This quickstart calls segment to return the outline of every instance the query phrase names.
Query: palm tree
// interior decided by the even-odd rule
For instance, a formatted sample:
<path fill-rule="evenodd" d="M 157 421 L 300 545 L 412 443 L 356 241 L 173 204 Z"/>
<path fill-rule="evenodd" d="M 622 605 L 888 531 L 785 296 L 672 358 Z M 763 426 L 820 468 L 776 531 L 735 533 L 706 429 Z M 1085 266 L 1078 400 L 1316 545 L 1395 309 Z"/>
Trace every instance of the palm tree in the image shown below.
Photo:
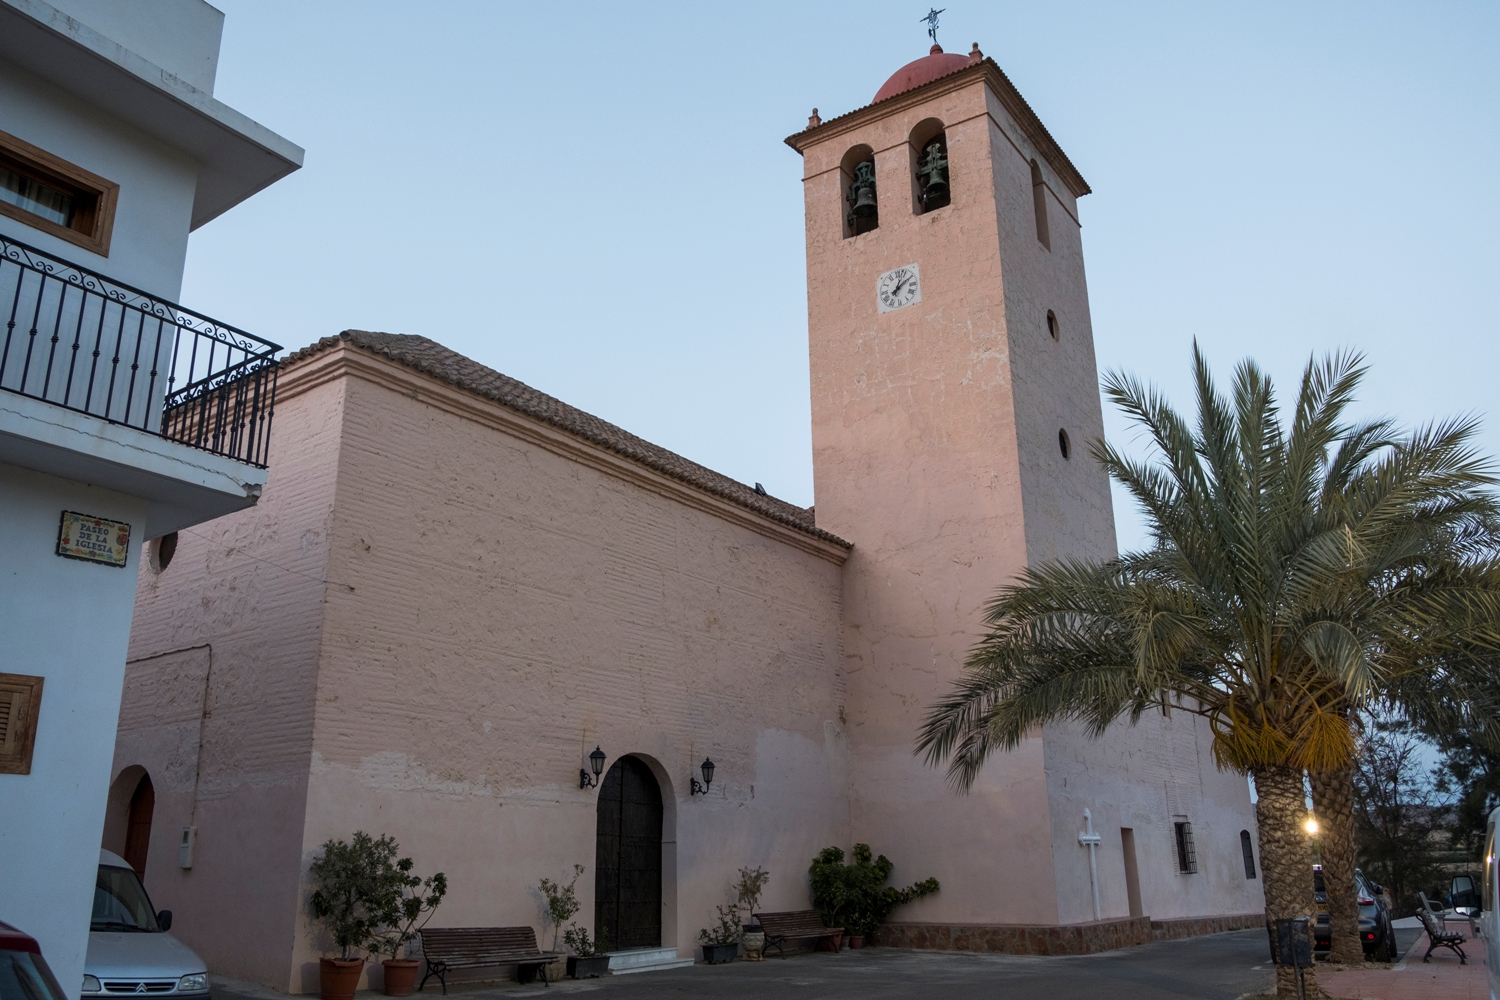
<path fill-rule="evenodd" d="M 1093 454 L 1146 511 L 1155 545 L 1107 562 L 1065 561 L 1029 568 L 986 607 L 987 629 L 949 697 L 930 708 L 916 750 L 967 789 L 990 753 L 1014 748 L 1038 724 L 1079 720 L 1096 737 L 1123 717 L 1133 722 L 1149 711 L 1186 711 L 1208 719 L 1216 763 L 1254 776 L 1267 920 L 1313 915 L 1309 844 L 1304 831 L 1304 773 L 1343 770 L 1355 752 L 1350 709 L 1402 689 L 1461 641 L 1492 644 L 1500 614 L 1500 573 L 1495 570 L 1497 508 L 1487 465 L 1471 448 L 1472 420 L 1445 422 L 1401 436 L 1387 420 L 1350 424 L 1342 419 L 1364 371 L 1356 354 L 1308 362 L 1289 424 L 1284 427 L 1271 382 L 1251 361 L 1240 363 L 1229 398 L 1221 395 L 1196 344 L 1193 361 L 1198 412 L 1195 430 L 1154 390 L 1121 373 L 1105 378 L 1105 393 L 1148 433 L 1159 455 L 1139 462 L 1098 441 Z M 1295 994 L 1292 970 L 1277 968 L 1278 993 Z"/>

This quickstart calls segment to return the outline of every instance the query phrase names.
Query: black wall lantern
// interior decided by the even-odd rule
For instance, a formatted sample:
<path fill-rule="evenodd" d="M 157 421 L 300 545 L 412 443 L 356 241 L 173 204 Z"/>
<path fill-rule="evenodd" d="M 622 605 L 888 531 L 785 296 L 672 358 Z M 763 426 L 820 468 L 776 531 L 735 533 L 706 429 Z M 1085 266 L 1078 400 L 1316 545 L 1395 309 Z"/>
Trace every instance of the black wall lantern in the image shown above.
<path fill-rule="evenodd" d="M 696 778 L 690 779 L 690 795 L 707 794 L 712 781 L 715 770 L 715 766 L 711 759 L 705 758 L 700 768 L 704 781 L 700 784 Z"/>
<path fill-rule="evenodd" d="M 588 770 L 580 768 L 580 788 L 585 789 L 597 786 L 599 777 L 603 770 L 607 757 L 600 747 L 596 745 L 596 749 L 589 754 L 588 758 L 592 772 L 592 776 Z"/>

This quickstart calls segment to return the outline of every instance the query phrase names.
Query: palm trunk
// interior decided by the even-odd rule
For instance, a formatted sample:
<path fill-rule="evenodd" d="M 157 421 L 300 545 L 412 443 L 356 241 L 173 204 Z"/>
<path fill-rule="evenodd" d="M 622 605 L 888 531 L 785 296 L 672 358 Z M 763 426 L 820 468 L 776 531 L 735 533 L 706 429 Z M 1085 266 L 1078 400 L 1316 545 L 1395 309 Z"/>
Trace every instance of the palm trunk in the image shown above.
<path fill-rule="evenodd" d="M 1300 822 L 1305 813 L 1302 771 L 1284 767 L 1259 767 L 1252 770 L 1258 797 L 1257 817 L 1266 917 L 1273 927 L 1275 920 L 1314 916 L 1315 911 L 1309 846 Z M 1290 964 L 1276 966 L 1277 997 L 1288 998 L 1298 996 L 1296 971 Z M 1303 971 L 1304 992 L 1307 997 L 1320 997 L 1314 970 L 1310 968 Z"/>
<path fill-rule="evenodd" d="M 1363 962 L 1364 956 L 1359 936 L 1355 876 L 1355 855 L 1353 801 L 1353 763 L 1336 770 L 1311 773 L 1312 794 L 1320 828 L 1320 844 L 1330 923 L 1331 961 L 1352 964 Z"/>

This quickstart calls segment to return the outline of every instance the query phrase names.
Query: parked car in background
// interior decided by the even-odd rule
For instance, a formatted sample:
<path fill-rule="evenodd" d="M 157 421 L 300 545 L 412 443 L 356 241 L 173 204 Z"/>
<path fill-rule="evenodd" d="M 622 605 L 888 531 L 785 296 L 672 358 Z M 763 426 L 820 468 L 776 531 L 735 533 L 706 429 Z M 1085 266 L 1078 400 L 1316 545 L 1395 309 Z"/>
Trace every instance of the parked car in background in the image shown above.
<path fill-rule="evenodd" d="M 1382 962 L 1392 961 L 1398 955 L 1388 901 L 1381 886 L 1367 880 L 1361 871 L 1356 868 L 1356 885 L 1359 931 L 1359 936 L 1366 958 Z M 1314 893 L 1318 908 L 1317 920 L 1314 926 L 1315 949 L 1326 950 L 1331 947 L 1331 938 L 1325 881 L 1321 865 L 1313 865 Z"/>
<path fill-rule="evenodd" d="M 0 1000 L 67 1000 L 46 962 L 35 939 L 5 922 L 0 922 Z"/>
<path fill-rule="evenodd" d="M 1479 902 L 1480 912 L 1470 917 L 1484 941 L 1490 1000 L 1500 1000 L 1500 920 L 1497 920 L 1496 905 L 1500 898 L 1500 866 L 1497 862 L 1497 825 L 1500 821 L 1500 807 L 1489 815 L 1483 855 L 1482 882 Z"/>
<path fill-rule="evenodd" d="M 96 884 L 82 991 L 83 998 L 128 994 L 143 994 L 155 996 L 190 996 L 198 1000 L 207 1000 L 210 993 L 206 965 L 192 950 L 168 934 L 172 921 L 171 911 L 156 911 L 135 871 L 122 858 L 108 851 L 101 851 Z"/>

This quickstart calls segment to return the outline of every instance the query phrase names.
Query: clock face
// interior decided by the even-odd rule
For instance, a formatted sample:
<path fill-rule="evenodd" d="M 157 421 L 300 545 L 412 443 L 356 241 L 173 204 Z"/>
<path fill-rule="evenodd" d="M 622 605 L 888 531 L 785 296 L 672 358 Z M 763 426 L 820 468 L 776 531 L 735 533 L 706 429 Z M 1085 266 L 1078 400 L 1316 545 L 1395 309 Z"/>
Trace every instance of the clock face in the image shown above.
<path fill-rule="evenodd" d="M 893 269 L 882 274 L 877 281 L 877 301 L 878 311 L 882 313 L 892 311 L 921 301 L 921 292 L 918 265 L 914 263 Z"/>

